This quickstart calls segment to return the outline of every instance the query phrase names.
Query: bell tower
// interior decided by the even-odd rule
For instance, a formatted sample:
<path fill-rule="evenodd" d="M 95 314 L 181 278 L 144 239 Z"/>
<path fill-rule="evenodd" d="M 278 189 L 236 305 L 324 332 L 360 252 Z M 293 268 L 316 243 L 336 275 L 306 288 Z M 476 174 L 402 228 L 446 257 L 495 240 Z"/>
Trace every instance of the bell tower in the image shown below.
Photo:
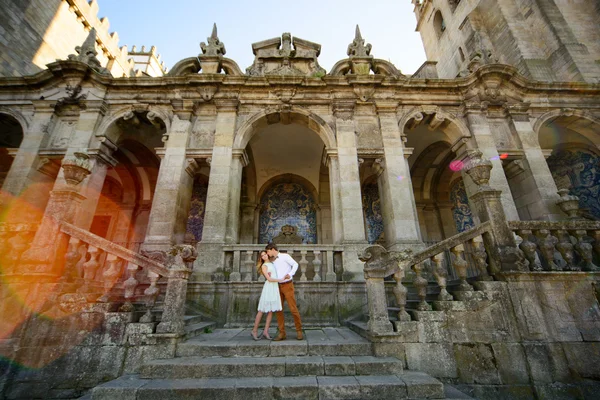
<path fill-rule="evenodd" d="M 514 66 L 524 75 L 532 79 L 544 81 L 583 81 L 591 83 L 600 82 L 600 1 L 578 0 L 412 0 L 417 21 L 416 30 L 421 34 L 428 60 L 436 62 L 439 78 L 452 78 L 466 74 L 477 64 L 484 64 L 497 62 Z"/>

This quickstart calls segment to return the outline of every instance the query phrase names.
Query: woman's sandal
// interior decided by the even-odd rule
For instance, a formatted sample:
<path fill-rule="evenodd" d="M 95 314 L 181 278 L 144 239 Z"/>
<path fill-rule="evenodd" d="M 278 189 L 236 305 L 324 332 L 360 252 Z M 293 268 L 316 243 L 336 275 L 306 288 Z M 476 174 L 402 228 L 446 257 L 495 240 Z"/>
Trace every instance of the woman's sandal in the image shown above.
<path fill-rule="evenodd" d="M 273 339 L 269 336 L 268 332 L 263 331 L 262 335 L 260 336 L 263 337 L 268 340 L 272 340 Z"/>
<path fill-rule="evenodd" d="M 254 340 L 256 341 L 261 340 L 261 337 L 258 337 L 252 330 L 251 335 L 253 339 Z"/>

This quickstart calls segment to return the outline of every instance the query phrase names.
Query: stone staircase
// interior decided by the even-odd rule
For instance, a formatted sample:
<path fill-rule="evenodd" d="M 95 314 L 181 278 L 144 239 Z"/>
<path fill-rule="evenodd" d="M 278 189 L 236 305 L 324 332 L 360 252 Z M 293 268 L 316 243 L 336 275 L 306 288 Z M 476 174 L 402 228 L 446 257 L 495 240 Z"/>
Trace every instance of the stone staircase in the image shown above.
<path fill-rule="evenodd" d="M 216 329 L 209 333 L 204 333 L 179 345 L 176 358 L 153 360 L 142 365 L 137 374 L 125 376 L 94 388 L 88 397 L 95 400 L 142 399 L 256 399 L 378 399 L 470 398 L 450 387 L 446 387 L 438 380 L 424 373 L 404 370 L 402 362 L 394 357 L 375 357 L 370 342 L 347 328 L 325 328 L 305 330 L 305 340 L 297 341 L 293 332 L 286 341 L 274 342 L 265 340 L 254 341 L 250 335 L 250 329 Z M 276 335 L 273 328 L 271 336 Z"/>

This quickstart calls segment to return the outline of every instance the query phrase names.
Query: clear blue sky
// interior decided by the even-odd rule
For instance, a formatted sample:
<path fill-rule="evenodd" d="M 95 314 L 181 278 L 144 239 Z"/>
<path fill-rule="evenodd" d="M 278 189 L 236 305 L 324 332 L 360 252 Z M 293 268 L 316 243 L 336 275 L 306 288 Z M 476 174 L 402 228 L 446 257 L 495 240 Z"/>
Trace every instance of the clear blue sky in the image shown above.
<path fill-rule="evenodd" d="M 289 32 L 294 36 L 321 44 L 322 50 L 318 61 L 328 72 L 338 60 L 346 58 L 346 49 L 354 37 L 355 25 L 359 23 L 363 37 L 373 46 L 372 53 L 376 58 L 389 60 L 405 74 L 413 74 L 426 59 L 419 34 L 415 30 L 416 23 L 411 0 L 306 0 L 291 2 L 270 0 L 254 1 L 231 0 L 227 1 L 185 0 L 98 0 L 100 17 L 109 17 L 111 31 L 118 31 L 121 45 L 126 45 L 130 50 L 133 45 L 155 46 L 169 68 L 181 59 L 201 54 L 199 44 L 211 34 L 213 22 L 217 22 L 219 38 L 226 45 L 226 57 L 235 60 L 243 71 L 253 63 L 252 43 L 279 36 L 284 32 Z"/>

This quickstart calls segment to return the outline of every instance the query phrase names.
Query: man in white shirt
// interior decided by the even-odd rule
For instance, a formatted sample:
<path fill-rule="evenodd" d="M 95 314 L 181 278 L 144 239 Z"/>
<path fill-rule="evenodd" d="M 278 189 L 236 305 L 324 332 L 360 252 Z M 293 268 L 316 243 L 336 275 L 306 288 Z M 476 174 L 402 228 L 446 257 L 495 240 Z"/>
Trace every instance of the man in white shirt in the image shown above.
<path fill-rule="evenodd" d="M 293 277 L 298 268 L 298 264 L 290 255 L 283 253 L 279 253 L 277 246 L 273 243 L 269 243 L 265 249 L 271 261 L 274 265 L 279 279 L 284 279 L 279 284 L 279 288 L 282 307 L 286 300 L 293 317 L 297 333 L 297 340 L 303 340 L 302 325 L 300 315 L 297 308 L 294 290 Z M 285 340 L 286 336 L 284 315 L 283 310 L 277 313 L 277 320 L 279 332 L 277 336 L 272 340 L 276 341 Z"/>

